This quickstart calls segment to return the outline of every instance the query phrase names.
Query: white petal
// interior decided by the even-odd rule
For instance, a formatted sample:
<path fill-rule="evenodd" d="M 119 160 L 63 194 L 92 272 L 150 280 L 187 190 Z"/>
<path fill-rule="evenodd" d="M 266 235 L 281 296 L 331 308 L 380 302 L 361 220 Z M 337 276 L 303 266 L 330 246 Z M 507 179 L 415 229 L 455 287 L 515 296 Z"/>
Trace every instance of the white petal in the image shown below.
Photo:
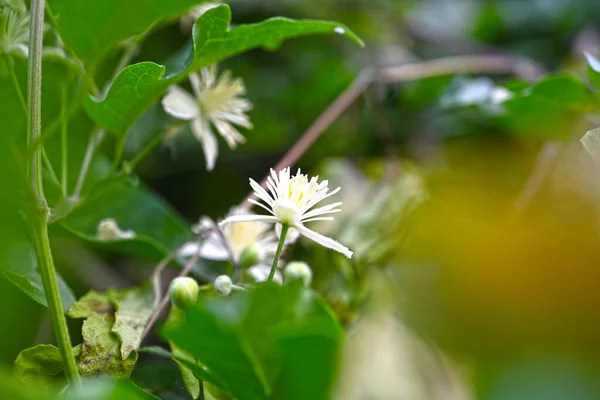
<path fill-rule="evenodd" d="M 263 264 L 259 264 L 248 269 L 247 272 L 250 276 L 258 282 L 263 282 L 267 280 L 270 272 L 271 267 L 267 265 Z M 282 283 L 282 276 L 280 271 L 276 269 L 273 281 L 280 284 Z"/>
<path fill-rule="evenodd" d="M 305 218 L 309 218 L 320 215 L 330 213 L 334 213 L 342 211 L 340 209 L 334 209 L 342 204 L 341 202 L 337 202 L 321 207 L 317 208 L 313 210 L 307 212 L 302 216 L 303 220 Z"/>
<path fill-rule="evenodd" d="M 285 242 L 286 245 L 295 243 L 296 242 L 300 235 L 298 231 L 294 228 L 293 227 L 289 227 L 286 237 Z M 282 229 L 281 224 L 277 223 L 275 227 L 276 237 L 278 242 L 281 235 L 281 231 Z"/>
<path fill-rule="evenodd" d="M 263 204 L 258 201 L 255 200 L 251 198 L 252 199 L 248 199 L 248 202 L 258 206 L 264 209 L 270 213 L 273 214 L 273 211 L 269 208 Z"/>
<path fill-rule="evenodd" d="M 172 85 L 167 93 L 162 99 L 161 103 L 166 113 L 178 119 L 189 120 L 196 118 L 199 114 L 199 109 L 195 99 L 187 91 L 176 85 Z"/>
<path fill-rule="evenodd" d="M 233 215 L 220 222 L 219 224 L 221 227 L 227 224 L 237 222 L 248 222 L 259 221 L 271 223 L 275 223 L 279 221 L 275 216 L 255 215 Z"/>
<path fill-rule="evenodd" d="M 302 225 L 296 225 L 295 227 L 299 232 L 302 235 L 314 241 L 323 246 L 337 251 L 345 255 L 346 257 L 351 258 L 353 253 L 349 249 L 333 239 L 329 238 L 309 229 Z"/>
<path fill-rule="evenodd" d="M 179 250 L 178 255 L 184 257 L 190 257 L 196 253 L 198 249 L 199 245 L 198 242 L 188 242 Z"/>
<path fill-rule="evenodd" d="M 201 142 L 206 162 L 206 167 L 208 171 L 211 171 L 214 167 L 218 154 L 218 143 L 207 122 L 200 118 L 197 118 L 192 121 L 192 131 L 195 137 Z"/>
<path fill-rule="evenodd" d="M 252 188 L 257 196 L 270 206 L 272 206 L 274 201 L 274 198 L 273 198 L 267 193 L 265 189 L 261 187 L 258 183 L 251 178 L 249 180 L 251 188 Z"/>
<path fill-rule="evenodd" d="M 202 244 L 200 256 L 204 258 L 212 260 L 229 260 L 229 253 L 220 236 L 218 234 L 214 235 L 210 235 Z"/>
<path fill-rule="evenodd" d="M 188 77 L 189 80 L 191 84 L 192 90 L 193 90 L 196 97 L 200 98 L 201 92 L 201 88 L 200 79 L 197 73 L 193 72 Z"/>

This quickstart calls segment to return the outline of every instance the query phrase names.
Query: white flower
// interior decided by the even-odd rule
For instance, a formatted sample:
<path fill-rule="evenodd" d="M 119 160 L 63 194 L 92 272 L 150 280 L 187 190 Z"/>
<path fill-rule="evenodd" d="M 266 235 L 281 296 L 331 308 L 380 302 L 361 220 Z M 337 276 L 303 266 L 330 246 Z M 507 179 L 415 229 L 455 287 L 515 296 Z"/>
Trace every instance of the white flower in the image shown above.
<path fill-rule="evenodd" d="M 25 56 L 28 54 L 29 28 L 29 15 L 24 3 L 15 0 L 14 5 L 7 1 L 6 5 L 0 3 L 0 52 L 5 54 L 16 53 Z"/>
<path fill-rule="evenodd" d="M 200 256 L 207 259 L 216 260 L 228 260 L 230 257 L 227 245 L 228 244 L 233 254 L 235 263 L 239 262 L 240 256 L 244 250 L 251 245 L 259 244 L 262 248 L 264 252 L 264 262 L 268 263 L 272 261 L 276 252 L 278 242 L 277 238 L 270 225 L 262 222 L 246 222 L 224 226 L 222 229 L 227 244 L 223 242 L 223 239 L 219 233 L 215 231 L 211 232 L 206 239 L 200 245 Z M 198 248 L 198 242 L 189 242 L 180 250 L 179 254 L 184 257 L 194 255 Z M 239 215 L 243 211 L 235 207 L 229 214 L 229 216 Z"/>
<path fill-rule="evenodd" d="M 306 227 L 305 223 L 313 221 L 326 220 L 333 220 L 333 217 L 325 215 L 341 212 L 338 208 L 342 203 L 338 202 L 316 208 L 313 207 L 323 200 L 337 193 L 340 189 L 339 187 L 330 192 L 328 188 L 328 181 L 318 182 L 318 176 L 310 179 L 299 170 L 295 176 L 290 176 L 290 167 L 280 170 L 278 174 L 271 168 L 271 175 L 267 181 L 268 192 L 255 181 L 250 178 L 250 184 L 256 195 L 262 202 L 251 199 L 250 202 L 267 210 L 272 215 L 232 215 L 219 224 L 224 227 L 233 222 L 244 222 L 257 221 L 283 224 L 294 228 L 300 234 L 326 247 L 338 251 L 350 259 L 353 253 L 343 245 Z"/>
<path fill-rule="evenodd" d="M 246 113 L 252 108 L 251 102 L 242 97 L 245 93 L 245 86 L 240 78 L 232 79 L 230 73 L 226 72 L 217 79 L 217 67 L 213 66 L 201 69 L 200 74 L 192 73 L 189 77 L 195 97 L 177 85 L 171 86 L 168 93 L 161 101 L 165 112 L 176 118 L 190 121 L 192 133 L 202 145 L 208 170 L 213 170 L 218 153 L 218 143 L 211 127 L 211 123 L 226 141 L 231 149 L 235 149 L 238 143 L 245 143 L 245 138 L 233 125 L 237 125 L 249 129 L 253 127 Z"/>
<path fill-rule="evenodd" d="M 203 15 L 207 11 L 225 3 L 213 2 L 206 2 L 193 7 L 189 11 L 189 12 L 180 18 L 180 25 L 181 31 L 185 33 L 189 33 L 192 31 L 193 25 L 199 17 Z"/>
<path fill-rule="evenodd" d="M 132 230 L 128 230 L 124 231 L 120 229 L 115 220 L 111 218 L 106 218 L 99 222 L 97 229 L 97 239 L 103 241 L 112 241 L 132 239 L 136 237 L 136 233 Z"/>

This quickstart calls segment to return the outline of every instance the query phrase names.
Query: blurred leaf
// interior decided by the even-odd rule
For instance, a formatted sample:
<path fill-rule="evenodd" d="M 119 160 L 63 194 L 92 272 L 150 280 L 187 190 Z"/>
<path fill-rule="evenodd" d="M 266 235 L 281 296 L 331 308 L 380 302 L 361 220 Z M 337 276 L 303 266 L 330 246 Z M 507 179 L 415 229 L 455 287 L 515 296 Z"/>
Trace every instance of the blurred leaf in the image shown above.
<path fill-rule="evenodd" d="M 117 334 L 122 343 L 121 348 L 122 358 L 126 359 L 132 351 L 138 350 L 142 340 L 142 334 L 150 316 L 152 313 L 155 301 L 155 296 L 152 285 L 147 284 L 142 286 L 129 289 L 120 292 L 115 303 L 116 308 L 115 321 L 112 331 Z"/>
<path fill-rule="evenodd" d="M 60 222 L 60 226 L 72 234 L 82 239 L 93 243 L 99 247 L 129 254 L 133 254 L 148 259 L 160 259 L 187 240 L 191 234 L 187 225 L 177 213 L 165 202 L 156 195 L 141 185 L 134 185 L 122 180 L 116 180 L 108 183 L 100 189 L 93 191 L 81 206 L 74 210 L 70 215 Z M 134 231 L 136 235 L 133 239 L 115 241 L 101 241 L 97 239 L 97 229 L 99 222 L 106 218 L 113 218 L 121 229 Z"/>
<path fill-rule="evenodd" d="M 587 151 L 594 160 L 594 161 L 600 165 L 600 128 L 596 128 L 587 132 L 582 138 L 581 142 L 586 151 Z"/>
<path fill-rule="evenodd" d="M 76 384 L 70 385 L 64 394 L 59 397 L 60 400 L 154 400 L 160 399 L 148 393 L 140 388 L 132 382 L 128 380 L 121 381 L 106 379 L 86 379 L 80 385 Z"/>
<path fill-rule="evenodd" d="M 197 399 L 200 395 L 200 383 L 193 373 L 186 365 L 176 360 L 180 373 L 187 391 L 193 399 Z M 176 325 L 185 322 L 185 315 L 184 311 L 172 306 L 166 323 L 168 325 Z M 173 342 L 168 342 L 174 357 L 193 359 L 193 356 L 177 346 Z"/>
<path fill-rule="evenodd" d="M 111 48 L 115 46 L 120 42 L 147 29 L 165 18 L 178 16 L 194 5 L 202 3 L 202 0 L 173 0 L 169 1 L 151 0 L 131 0 L 124 2 L 117 0 L 89 1 L 51 0 L 49 2 L 53 12 L 56 16 L 57 28 L 65 45 L 76 53 L 87 62 L 96 62 Z"/>
<path fill-rule="evenodd" d="M 360 44 L 361 40 L 344 25 L 331 22 L 274 18 L 256 24 L 240 25 L 230 29 L 231 13 L 229 6 L 221 5 L 206 12 L 194 24 L 192 45 L 185 48 L 169 63 L 170 68 L 151 62 L 143 62 L 126 67 L 118 76 L 104 99 L 88 98 L 85 107 L 92 119 L 100 125 L 122 137 L 138 116 L 172 84 L 183 79 L 192 71 L 257 47 L 262 47 L 268 50 L 276 50 L 284 40 L 308 35 L 338 32 Z"/>
<path fill-rule="evenodd" d="M 178 326 L 166 325 L 164 332 L 166 338 L 185 350 L 212 373 L 221 377 L 226 384 L 219 387 L 234 397 L 244 400 L 271 398 L 276 399 L 327 398 L 334 376 L 337 351 L 342 332 L 337 322 L 321 299 L 298 283 L 282 287 L 275 284 L 260 284 L 249 293 L 241 293 L 225 298 L 201 298 L 197 307 L 187 310 L 186 323 Z M 199 336 L 208 340 L 198 340 Z"/>
<path fill-rule="evenodd" d="M 584 54 L 586 58 L 588 65 L 588 76 L 591 83 L 598 89 L 600 89 L 600 61 L 589 53 L 585 52 Z"/>
<path fill-rule="evenodd" d="M 593 98 L 592 94 L 576 76 L 568 73 L 555 73 L 546 76 L 532 87 L 530 92 L 531 96 L 542 98 L 547 101 L 559 104 L 568 109 L 576 109 L 582 111 L 591 111 L 598 108 L 598 100 Z"/>
<path fill-rule="evenodd" d="M 62 373 L 64 369 L 59 349 L 55 345 L 41 344 L 21 351 L 15 361 L 14 368 L 15 373 L 25 384 L 37 383 L 46 378 L 53 378 Z"/>
<path fill-rule="evenodd" d="M 14 223 L 11 229 L 11 235 L 9 240 L 4 240 L 0 241 L 0 276 L 9 281 L 27 295 L 37 302 L 47 307 L 47 303 L 42 278 L 37 269 L 37 259 L 33 246 L 30 242 L 25 231 L 24 221 L 16 221 L 11 218 L 3 218 L 3 222 L 7 227 Z M 61 276 L 57 274 L 59 289 L 64 311 L 68 310 L 75 300 L 73 293 Z M 18 215 L 14 218 L 21 219 Z"/>
<path fill-rule="evenodd" d="M 34 385 L 25 385 L 11 374 L 3 370 L 0 373 L 0 398 L 14 400 L 50 400 L 51 397 L 43 393 Z"/>
<path fill-rule="evenodd" d="M 189 400 L 190 398 L 185 389 L 181 380 L 179 369 L 175 363 L 171 362 L 162 362 L 158 363 L 144 362 L 138 362 L 134 370 L 131 378 L 137 385 L 154 394 L 164 400 Z"/>

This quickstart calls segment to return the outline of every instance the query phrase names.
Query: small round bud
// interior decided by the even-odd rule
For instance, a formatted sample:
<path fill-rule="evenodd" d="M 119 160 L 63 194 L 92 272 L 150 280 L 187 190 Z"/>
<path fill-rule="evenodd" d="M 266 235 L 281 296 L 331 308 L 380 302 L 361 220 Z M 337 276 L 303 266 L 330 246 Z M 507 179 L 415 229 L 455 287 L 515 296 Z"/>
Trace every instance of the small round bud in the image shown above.
<path fill-rule="evenodd" d="M 302 262 L 294 261 L 287 264 L 284 269 L 283 273 L 284 277 L 284 282 L 287 283 L 297 279 L 301 279 L 305 287 L 309 287 L 312 281 L 312 271 L 308 264 Z"/>
<path fill-rule="evenodd" d="M 169 289 L 169 293 L 172 304 L 177 308 L 184 309 L 195 303 L 199 292 L 199 285 L 193 278 L 187 277 L 177 277 L 171 283 Z"/>
<path fill-rule="evenodd" d="M 222 296 L 226 296 L 230 294 L 231 293 L 233 284 L 230 277 L 226 275 L 221 275 L 215 279 L 214 284 L 215 291 L 220 295 Z"/>
<path fill-rule="evenodd" d="M 239 258 L 239 265 L 243 268 L 248 268 L 253 266 L 257 264 L 264 259 L 265 255 L 264 247 L 260 244 L 255 242 L 245 247 L 242 251 Z"/>

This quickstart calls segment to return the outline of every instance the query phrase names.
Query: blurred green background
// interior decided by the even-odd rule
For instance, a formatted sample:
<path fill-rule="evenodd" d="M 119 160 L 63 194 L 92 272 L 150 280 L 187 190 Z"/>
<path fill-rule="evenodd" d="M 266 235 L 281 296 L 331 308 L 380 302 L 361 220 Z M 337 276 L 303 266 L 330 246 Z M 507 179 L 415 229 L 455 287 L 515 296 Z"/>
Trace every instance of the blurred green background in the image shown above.
<path fill-rule="evenodd" d="M 347 88 L 364 67 L 389 68 L 435 58 L 466 55 L 519 56 L 530 67 L 523 76 L 457 73 L 409 82 L 371 85 L 301 158 L 297 165 L 341 185 L 345 211 L 330 233 L 355 250 L 357 257 L 351 261 L 302 241 L 289 257 L 308 261 L 315 271 L 314 287 L 324 295 L 350 332 L 338 398 L 375 399 L 600 399 L 600 317 L 600 250 L 598 232 L 597 168 L 578 143 L 579 138 L 598 121 L 596 94 L 567 97 L 580 88 L 570 82 L 551 85 L 540 99 L 523 96 L 498 110 L 488 104 L 492 89 L 504 86 L 515 95 L 547 73 L 566 70 L 587 84 L 584 51 L 600 57 L 600 2 L 593 0 L 437 0 L 417 1 L 365 0 L 232 1 L 233 24 L 257 22 L 272 16 L 334 20 L 350 26 L 366 43 L 365 49 L 331 35 L 287 41 L 278 52 L 254 50 L 219 65 L 244 80 L 254 109 L 249 113 L 255 129 L 244 133 L 248 142 L 231 152 L 222 141 L 215 170 L 207 173 L 201 147 L 187 130 L 163 143 L 136 168 L 138 179 L 165 199 L 189 225 L 203 215 L 219 219 L 249 193 L 248 178 L 261 179 L 331 102 Z M 155 256 L 139 259 L 56 231 L 52 240 L 59 271 L 78 297 L 91 288 L 137 284 L 150 275 Z M 5 321 L 0 348 L 0 359 L 9 364 L 23 347 L 52 340 L 47 311 L 2 279 L 0 293 L 0 320 Z M 9 264 L 32 255 L 13 244 L 20 233 L 16 208 L 28 201 L 18 189 L 19 174 L 5 175 L 1 237 L 5 238 L 2 263 Z M 156 28 L 144 42 L 134 61 L 162 61 L 186 43 L 189 35 L 176 20 Z M 167 130 L 174 122 L 156 103 L 130 128 L 124 154 L 129 160 L 154 136 Z M 69 123 L 73 168 L 80 164 L 92 125 L 82 109 Z M 122 51 L 114 50 L 103 59 L 95 74 L 100 85 L 107 81 Z M 110 137 L 93 166 L 100 176 L 106 169 L 114 147 Z M 11 152 L 2 147 L 0 157 L 4 169 L 22 169 L 22 160 L 14 160 Z M 45 96 L 49 103 L 44 119 L 58 112 L 59 89 Z M 60 66 L 47 61 L 45 71 L 61 75 Z M 6 105 L 1 115 L 4 121 L 19 111 Z M 47 140 L 48 149 L 59 149 L 58 134 Z M 56 85 L 73 90 L 66 75 Z M 366 354 L 364 348 L 377 342 L 385 344 Z M 185 238 L 185 232 L 173 237 L 172 247 Z M 53 75 L 44 82 L 51 92 Z"/>

